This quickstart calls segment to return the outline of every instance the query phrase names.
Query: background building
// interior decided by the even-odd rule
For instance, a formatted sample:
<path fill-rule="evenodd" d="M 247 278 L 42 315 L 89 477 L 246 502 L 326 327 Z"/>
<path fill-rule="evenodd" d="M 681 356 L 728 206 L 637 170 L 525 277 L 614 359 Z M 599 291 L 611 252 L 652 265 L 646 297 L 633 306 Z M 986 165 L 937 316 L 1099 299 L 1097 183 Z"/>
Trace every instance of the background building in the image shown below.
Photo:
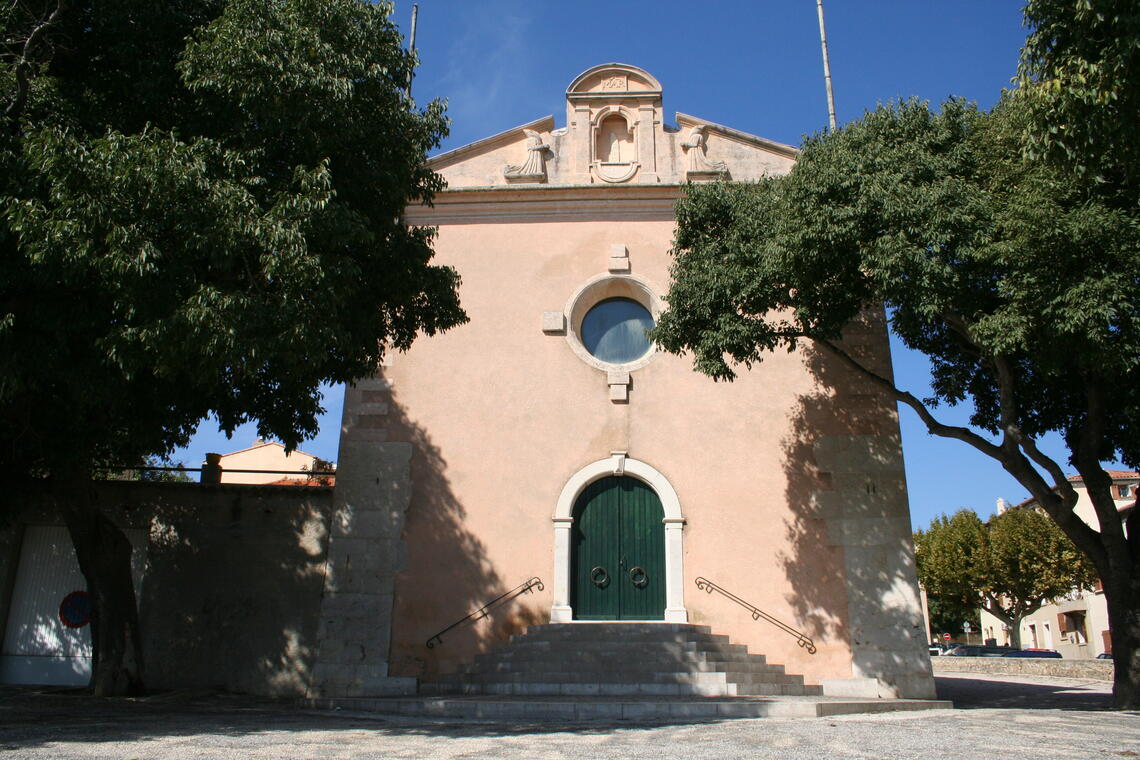
<path fill-rule="evenodd" d="M 303 482 L 311 478 L 304 473 L 322 469 L 316 465 L 318 461 L 317 457 L 297 449 L 287 453 L 282 443 L 257 439 L 249 447 L 225 454 L 220 455 L 218 463 L 222 469 L 220 483 L 267 484 L 279 481 L 294 481 Z"/>
<path fill-rule="evenodd" d="M 1023 647 L 1051 649 L 1058 651 L 1066 658 L 1092 658 L 1112 651 L 1109 621 L 1103 590 L 1098 582 L 1095 591 L 1075 590 L 1065 597 L 1044 606 L 1021 621 L 1021 641 Z M 1113 482 L 1112 491 L 1118 510 L 1123 513 L 1135 508 L 1137 491 L 1140 486 L 1140 473 L 1133 471 L 1108 470 Z M 1007 626 L 983 607 L 980 611 L 983 638 L 998 645 L 1007 645 L 1011 639 Z M 1091 527 L 1099 530 L 1099 523 L 1081 476 L 1071 476 L 1069 480 L 1079 496 L 1074 512 Z M 1009 509 L 1037 509 L 1036 501 L 1030 498 Z M 1005 503 L 999 500 L 999 509 Z"/>

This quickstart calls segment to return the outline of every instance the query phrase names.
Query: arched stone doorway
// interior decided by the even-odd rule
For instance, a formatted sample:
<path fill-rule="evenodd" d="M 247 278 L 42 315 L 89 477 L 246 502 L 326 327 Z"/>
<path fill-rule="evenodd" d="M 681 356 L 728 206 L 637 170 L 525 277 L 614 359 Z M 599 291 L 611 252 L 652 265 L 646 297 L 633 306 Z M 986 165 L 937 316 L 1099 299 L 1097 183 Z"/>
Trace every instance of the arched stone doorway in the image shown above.
<path fill-rule="evenodd" d="M 677 494 L 664 476 L 652 466 L 627 456 L 622 452 L 615 452 L 610 458 L 599 460 L 584 467 L 568 480 L 558 499 L 553 520 L 555 549 L 554 598 L 551 614 L 551 622 L 568 622 L 578 619 L 572 603 L 572 567 L 574 563 L 573 534 L 576 505 L 592 484 L 598 481 L 630 477 L 639 484 L 630 488 L 642 488 L 653 494 L 660 506 L 663 529 L 663 572 L 664 610 L 654 618 L 641 617 L 637 619 L 662 619 L 668 622 L 687 622 L 688 618 L 683 599 L 683 529 L 684 519 Z M 642 579 L 638 572 L 631 580 L 628 573 L 636 567 L 648 572 L 648 568 L 639 565 L 624 568 L 624 580 L 631 583 Z M 585 571 L 590 574 L 597 565 L 591 564 Z"/>

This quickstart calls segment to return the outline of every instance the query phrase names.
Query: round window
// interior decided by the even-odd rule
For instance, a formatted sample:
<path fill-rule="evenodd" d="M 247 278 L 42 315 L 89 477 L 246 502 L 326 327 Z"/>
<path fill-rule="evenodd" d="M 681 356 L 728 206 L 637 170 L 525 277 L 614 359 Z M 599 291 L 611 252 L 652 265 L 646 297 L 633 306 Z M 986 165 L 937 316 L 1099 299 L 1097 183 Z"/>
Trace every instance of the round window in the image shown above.
<path fill-rule="evenodd" d="M 655 325 L 652 316 L 641 303 L 629 298 L 609 298 L 596 303 L 583 317 L 581 325 L 581 340 L 588 352 L 600 361 L 616 364 L 623 364 L 640 358 L 650 351 L 651 345 L 646 332 Z"/>

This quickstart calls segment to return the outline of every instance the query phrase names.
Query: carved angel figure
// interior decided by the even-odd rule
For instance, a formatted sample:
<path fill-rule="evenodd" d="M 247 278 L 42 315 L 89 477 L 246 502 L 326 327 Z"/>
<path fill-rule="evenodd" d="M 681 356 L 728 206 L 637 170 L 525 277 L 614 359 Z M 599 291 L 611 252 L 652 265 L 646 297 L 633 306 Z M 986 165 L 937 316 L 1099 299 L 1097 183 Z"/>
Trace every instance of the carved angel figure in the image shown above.
<path fill-rule="evenodd" d="M 691 128 L 689 133 L 681 143 L 682 148 L 688 153 L 688 171 L 702 173 L 727 173 L 727 164 L 722 161 L 709 161 L 705 155 L 706 149 L 705 145 L 706 137 L 704 133 L 705 125 L 696 125 Z"/>
<path fill-rule="evenodd" d="M 526 143 L 527 155 L 525 162 L 521 165 L 508 165 L 504 170 L 504 178 L 511 179 L 533 181 L 545 181 L 546 177 L 545 160 L 547 151 L 553 152 L 552 148 L 543 144 L 542 139 L 538 132 L 528 129 L 523 129 L 527 137 Z"/>

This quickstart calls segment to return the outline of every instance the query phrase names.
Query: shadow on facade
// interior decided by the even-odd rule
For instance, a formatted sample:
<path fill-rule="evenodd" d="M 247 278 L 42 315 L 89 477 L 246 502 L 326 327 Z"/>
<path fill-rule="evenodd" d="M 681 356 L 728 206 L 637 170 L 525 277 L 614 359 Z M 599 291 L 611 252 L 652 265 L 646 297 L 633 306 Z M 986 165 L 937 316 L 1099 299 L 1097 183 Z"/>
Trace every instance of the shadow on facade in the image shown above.
<path fill-rule="evenodd" d="M 534 597 L 527 594 L 493 607 L 488 617 L 464 623 L 445 633 L 441 631 L 527 579 L 502 578 L 490 562 L 485 544 L 467 525 L 467 510 L 450 485 L 446 455 L 422 426 L 410 417 L 393 392 L 389 408 L 388 440 L 409 442 L 412 446 L 411 463 L 412 492 L 402 537 L 403 562 L 397 577 L 391 658 L 391 675 L 412 676 L 428 680 L 455 671 L 460 664 L 471 662 L 475 654 L 537 622 L 546 622 L 547 614 L 528 601 Z M 425 643 L 437 633 L 442 637 L 429 648 Z"/>
<path fill-rule="evenodd" d="M 196 688 L 277 695 L 303 695 L 312 668 L 331 507 L 330 488 L 97 481 L 91 485 L 100 508 L 131 537 L 136 595 L 144 653 L 144 681 L 151 689 Z M 4 605 L 11 640 L 23 640 L 37 656 L 29 661 L 46 663 L 45 682 L 59 681 L 61 667 L 87 668 L 84 662 L 59 659 L 90 654 L 88 627 L 66 629 L 57 618 L 60 601 L 68 591 L 85 589 L 67 533 L 40 494 L 31 493 L 0 545 L 0 577 L 12 580 Z M 16 567 L 46 553 L 31 564 L 39 575 L 30 578 L 24 567 L 16 580 Z"/>
<path fill-rule="evenodd" d="M 787 499 L 795 514 L 785 525 L 789 550 L 780 558 L 791 590 L 787 596 L 798 622 L 819 644 L 841 646 L 851 642 L 854 677 L 888 674 L 914 676 L 929 668 L 925 652 L 925 632 L 916 597 L 914 561 L 895 404 L 866 379 L 806 343 L 801 348 L 805 366 L 817 383 L 815 392 L 799 397 L 784 444 Z M 845 337 L 845 347 L 877 372 L 890 376 L 889 358 L 879 352 L 886 341 L 882 320 L 872 315 L 856 323 Z"/>
<path fill-rule="evenodd" d="M 331 494 L 326 488 L 191 485 L 150 501 L 152 520 L 147 566 L 140 602 L 149 686 L 156 688 L 192 687 L 275 695 L 304 695 L 312 670 L 328 540 Z"/>

